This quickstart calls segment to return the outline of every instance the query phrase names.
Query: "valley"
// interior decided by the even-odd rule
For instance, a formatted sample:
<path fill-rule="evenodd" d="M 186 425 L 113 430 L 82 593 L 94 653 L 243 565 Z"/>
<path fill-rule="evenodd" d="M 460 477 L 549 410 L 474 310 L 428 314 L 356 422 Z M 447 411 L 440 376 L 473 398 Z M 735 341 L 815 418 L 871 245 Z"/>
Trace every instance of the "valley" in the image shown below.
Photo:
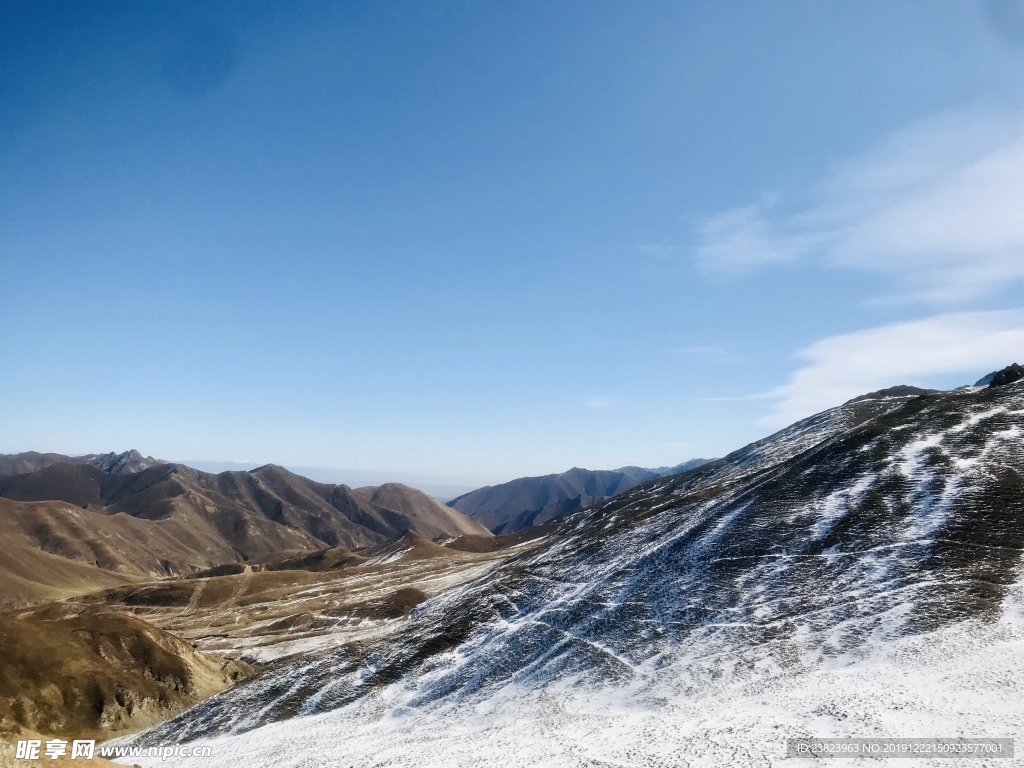
<path fill-rule="evenodd" d="M 340 548 L 324 550 L 309 557 L 238 567 L 239 573 L 222 573 L 236 568 L 211 569 L 217 574 L 120 587 L 85 595 L 78 599 L 84 603 L 118 607 L 193 644 L 202 651 L 259 664 L 358 642 L 379 641 L 401 625 L 420 603 L 462 583 L 485 576 L 499 562 L 541 544 L 540 538 L 488 552 L 469 552 L 442 546 L 411 532 L 394 542 L 356 554 Z"/>

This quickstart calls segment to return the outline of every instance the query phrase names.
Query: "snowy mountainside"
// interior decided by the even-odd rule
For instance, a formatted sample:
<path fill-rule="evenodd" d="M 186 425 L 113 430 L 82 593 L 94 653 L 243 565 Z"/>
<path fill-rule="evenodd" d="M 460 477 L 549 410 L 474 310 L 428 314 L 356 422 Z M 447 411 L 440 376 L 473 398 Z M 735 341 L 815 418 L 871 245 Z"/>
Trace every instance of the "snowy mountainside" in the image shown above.
<path fill-rule="evenodd" d="M 247 754 L 250 765 L 328 765 L 344 759 L 355 765 L 772 765 L 782 758 L 785 736 L 1014 736 L 1024 713 L 1024 608 L 1019 581 L 1024 533 L 1024 382 L 1004 386 L 922 394 L 875 394 L 817 415 L 724 458 L 681 475 L 651 481 L 598 506 L 568 516 L 548 543 L 513 558 L 486 576 L 421 604 L 405 627 L 380 645 L 352 646 L 282 664 L 133 739 L 138 744 L 200 739 L 215 745 L 225 765 Z M 331 750 L 293 752 L 296 734 L 309 732 Z"/>

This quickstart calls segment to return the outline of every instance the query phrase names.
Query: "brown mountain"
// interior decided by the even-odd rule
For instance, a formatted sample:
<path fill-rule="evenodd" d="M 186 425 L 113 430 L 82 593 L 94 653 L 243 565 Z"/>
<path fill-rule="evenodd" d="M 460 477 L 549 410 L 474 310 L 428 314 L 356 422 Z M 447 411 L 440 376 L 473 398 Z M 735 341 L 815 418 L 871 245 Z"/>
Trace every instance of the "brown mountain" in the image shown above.
<path fill-rule="evenodd" d="M 264 624 L 268 604 L 282 603 L 277 594 L 301 593 L 307 612 L 316 607 L 324 617 L 286 607 L 276 623 L 257 630 L 278 643 L 301 631 L 307 643 L 340 624 L 384 623 L 403 617 L 435 588 L 487 563 L 432 543 L 431 537 L 491 539 L 486 529 L 417 490 L 397 484 L 362 488 L 317 483 L 276 466 L 215 475 L 129 453 L 67 458 L 58 454 L 20 454 L 0 461 L 0 604 L 0 634 L 5 657 L 0 690 L 0 735 L 9 738 L 110 738 L 160 722 L 255 672 L 252 666 L 198 650 L 195 640 L 178 637 L 133 615 L 142 607 L 173 625 L 172 631 L 190 628 L 201 637 L 224 638 L 225 611 L 237 631 L 246 606 L 254 603 Z M 354 585 L 340 575 L 366 562 L 365 576 Z M 89 593 L 90 597 L 12 609 Z M 14 759 L 1 744 L 0 765 Z M 129 608 L 116 604 L 122 593 Z M 165 578 L 192 573 L 198 578 Z"/>
<path fill-rule="evenodd" d="M 0 604 L 20 604 L 144 578 L 186 574 L 226 563 L 271 560 L 285 555 L 296 556 L 340 546 L 355 550 L 383 544 L 410 530 L 432 539 L 439 536 L 490 535 L 483 527 L 416 490 L 396 484 L 352 490 L 346 486 L 316 483 L 272 464 L 249 472 L 204 473 L 178 464 L 161 463 L 134 471 L 120 471 L 116 464 L 105 470 L 92 464 L 60 462 L 30 472 L 0 477 L 0 540 L 9 554 L 0 565 Z"/>
<path fill-rule="evenodd" d="M 394 511 L 417 523 L 407 529 L 429 538 L 436 538 L 440 536 L 478 535 L 484 527 L 461 513 L 452 516 L 452 511 L 456 511 L 413 488 L 399 483 L 387 483 L 380 486 L 369 486 L 353 489 L 352 494 L 362 503 Z M 460 532 L 453 533 L 453 528 Z"/>

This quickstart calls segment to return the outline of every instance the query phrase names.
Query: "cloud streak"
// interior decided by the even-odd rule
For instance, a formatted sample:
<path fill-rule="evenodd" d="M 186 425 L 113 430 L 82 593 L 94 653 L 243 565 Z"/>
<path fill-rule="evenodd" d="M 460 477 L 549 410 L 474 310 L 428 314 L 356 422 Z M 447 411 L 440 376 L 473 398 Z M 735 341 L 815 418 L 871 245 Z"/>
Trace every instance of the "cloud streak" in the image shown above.
<path fill-rule="evenodd" d="M 699 345 L 695 346 L 689 346 L 677 347 L 669 350 L 670 354 L 692 358 L 696 360 L 726 362 L 734 362 L 737 358 L 725 349 L 716 345 Z"/>
<path fill-rule="evenodd" d="M 915 321 L 898 323 L 822 339 L 802 350 L 798 355 L 804 364 L 791 375 L 787 383 L 765 394 L 780 399 L 773 411 L 758 422 L 768 427 L 780 427 L 870 391 L 898 384 L 921 384 L 930 376 L 945 374 L 964 374 L 970 382 L 990 371 L 1024 359 L 1024 309 L 996 311 L 949 313 Z"/>
<path fill-rule="evenodd" d="M 698 221 L 695 260 L 706 275 L 728 277 L 782 264 L 817 261 L 835 267 L 866 271 L 890 277 L 902 298 L 941 304 L 982 298 L 1024 277 L 1024 121 L 1018 116 L 957 112 L 930 118 L 895 133 L 864 154 L 835 164 L 828 175 L 810 191 L 803 205 L 776 194 Z"/>

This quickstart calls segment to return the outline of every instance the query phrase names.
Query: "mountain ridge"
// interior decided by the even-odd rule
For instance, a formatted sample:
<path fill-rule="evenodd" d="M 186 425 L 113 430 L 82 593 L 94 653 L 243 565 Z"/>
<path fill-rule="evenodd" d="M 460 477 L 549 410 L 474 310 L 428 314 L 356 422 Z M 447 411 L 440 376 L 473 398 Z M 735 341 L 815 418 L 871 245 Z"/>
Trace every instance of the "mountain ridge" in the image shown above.
<path fill-rule="evenodd" d="M 113 462 L 51 462 L 34 471 L 0 476 L 0 527 L 13 555 L 0 564 L 0 603 L 20 605 L 71 592 L 76 578 L 89 589 L 139 579 L 184 575 L 230 563 L 269 561 L 286 553 L 293 558 L 338 546 L 356 550 L 384 544 L 411 530 L 428 538 L 491 537 L 486 529 L 417 490 L 396 484 L 360 489 L 317 483 L 271 464 L 250 472 L 204 473 L 179 464 L 157 463 L 131 472 L 115 453 Z"/>
<path fill-rule="evenodd" d="M 479 488 L 449 501 L 448 505 L 480 523 L 494 534 L 513 533 L 528 527 L 547 523 L 563 515 L 594 504 L 626 491 L 647 480 L 688 470 L 708 461 L 704 459 L 693 459 L 675 466 L 652 469 L 634 466 L 621 467 L 614 470 L 591 470 L 575 467 L 561 473 L 519 478 L 500 484 Z"/>
<path fill-rule="evenodd" d="M 79 464 L 93 466 L 111 473 L 131 473 L 169 462 L 143 455 L 134 448 L 121 453 L 88 454 L 79 456 L 72 456 L 56 453 L 42 453 L 31 451 L 14 454 L 0 454 L 0 477 L 33 472 L 57 464 Z"/>

